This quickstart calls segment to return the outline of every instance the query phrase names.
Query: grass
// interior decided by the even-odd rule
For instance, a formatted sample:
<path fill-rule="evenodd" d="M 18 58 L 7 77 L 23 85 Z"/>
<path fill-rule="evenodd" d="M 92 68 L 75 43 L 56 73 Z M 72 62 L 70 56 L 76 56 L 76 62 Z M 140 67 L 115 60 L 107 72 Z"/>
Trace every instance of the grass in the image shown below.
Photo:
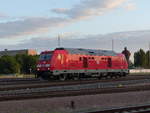
<path fill-rule="evenodd" d="M 35 75 L 31 74 L 11 74 L 7 75 L 4 74 L 0 75 L 0 78 L 35 78 Z"/>

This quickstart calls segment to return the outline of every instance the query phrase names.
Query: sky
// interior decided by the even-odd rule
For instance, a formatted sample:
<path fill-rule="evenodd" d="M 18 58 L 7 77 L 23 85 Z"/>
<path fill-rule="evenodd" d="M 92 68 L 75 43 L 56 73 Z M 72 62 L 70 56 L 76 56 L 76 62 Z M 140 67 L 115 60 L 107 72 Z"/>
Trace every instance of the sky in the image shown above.
<path fill-rule="evenodd" d="M 58 34 L 61 38 L 61 46 L 64 47 L 82 48 L 105 49 L 112 49 L 111 43 L 114 39 L 114 48 L 116 52 L 121 52 L 126 45 L 130 51 L 133 52 L 137 51 L 140 48 L 147 50 L 150 40 L 150 6 L 149 8 L 150 0 L 11 0 L 0 0 L 0 50 L 9 49 L 35 49 L 39 52 L 41 51 L 53 49 L 57 47 L 57 40 Z"/>

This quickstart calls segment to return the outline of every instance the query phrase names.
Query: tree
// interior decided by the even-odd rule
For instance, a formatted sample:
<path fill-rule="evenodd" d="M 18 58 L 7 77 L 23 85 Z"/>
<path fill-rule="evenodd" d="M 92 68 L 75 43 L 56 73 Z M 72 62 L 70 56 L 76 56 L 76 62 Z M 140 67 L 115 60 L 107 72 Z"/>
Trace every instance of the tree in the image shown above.
<path fill-rule="evenodd" d="M 134 53 L 134 65 L 137 67 L 146 67 L 146 54 L 143 49 L 140 49 L 140 50 Z"/>
<path fill-rule="evenodd" d="M 146 54 L 146 67 L 149 68 L 150 68 L 150 51 L 147 51 Z"/>
<path fill-rule="evenodd" d="M 13 73 L 19 73 L 20 69 L 19 65 L 15 58 L 11 56 L 2 56 L 0 59 L 0 73 L 3 74 L 13 74 L 11 73 L 15 74 Z"/>
<path fill-rule="evenodd" d="M 20 65 L 20 69 L 21 73 L 27 74 L 34 73 L 36 69 L 37 59 L 38 61 L 38 56 L 37 55 L 35 56 L 28 55 L 22 54 L 24 55 L 19 54 L 17 56 L 16 54 L 16 59 Z"/>

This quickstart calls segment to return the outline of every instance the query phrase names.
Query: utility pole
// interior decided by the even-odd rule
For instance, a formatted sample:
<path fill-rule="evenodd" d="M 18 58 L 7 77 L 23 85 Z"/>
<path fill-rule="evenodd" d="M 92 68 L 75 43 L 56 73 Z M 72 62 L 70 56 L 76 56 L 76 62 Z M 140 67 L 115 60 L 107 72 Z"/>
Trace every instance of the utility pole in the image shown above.
<path fill-rule="evenodd" d="M 60 35 L 58 35 L 58 47 L 60 47 Z"/>
<path fill-rule="evenodd" d="M 149 52 L 148 50 L 149 56 L 149 63 L 148 63 L 150 67 L 150 41 L 149 43 Z"/>
<path fill-rule="evenodd" d="M 114 40 L 112 38 L 112 51 L 114 51 Z"/>

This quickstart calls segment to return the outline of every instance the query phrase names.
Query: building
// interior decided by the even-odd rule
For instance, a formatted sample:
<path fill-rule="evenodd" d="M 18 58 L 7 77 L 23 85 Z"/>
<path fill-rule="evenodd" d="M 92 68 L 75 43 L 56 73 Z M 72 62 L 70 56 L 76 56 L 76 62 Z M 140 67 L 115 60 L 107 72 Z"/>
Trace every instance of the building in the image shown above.
<path fill-rule="evenodd" d="M 9 50 L 5 49 L 4 51 L 0 51 L 0 57 L 5 55 L 14 56 L 18 54 L 22 54 L 31 55 L 37 55 L 37 54 L 36 50 L 30 49 L 16 50 Z"/>

